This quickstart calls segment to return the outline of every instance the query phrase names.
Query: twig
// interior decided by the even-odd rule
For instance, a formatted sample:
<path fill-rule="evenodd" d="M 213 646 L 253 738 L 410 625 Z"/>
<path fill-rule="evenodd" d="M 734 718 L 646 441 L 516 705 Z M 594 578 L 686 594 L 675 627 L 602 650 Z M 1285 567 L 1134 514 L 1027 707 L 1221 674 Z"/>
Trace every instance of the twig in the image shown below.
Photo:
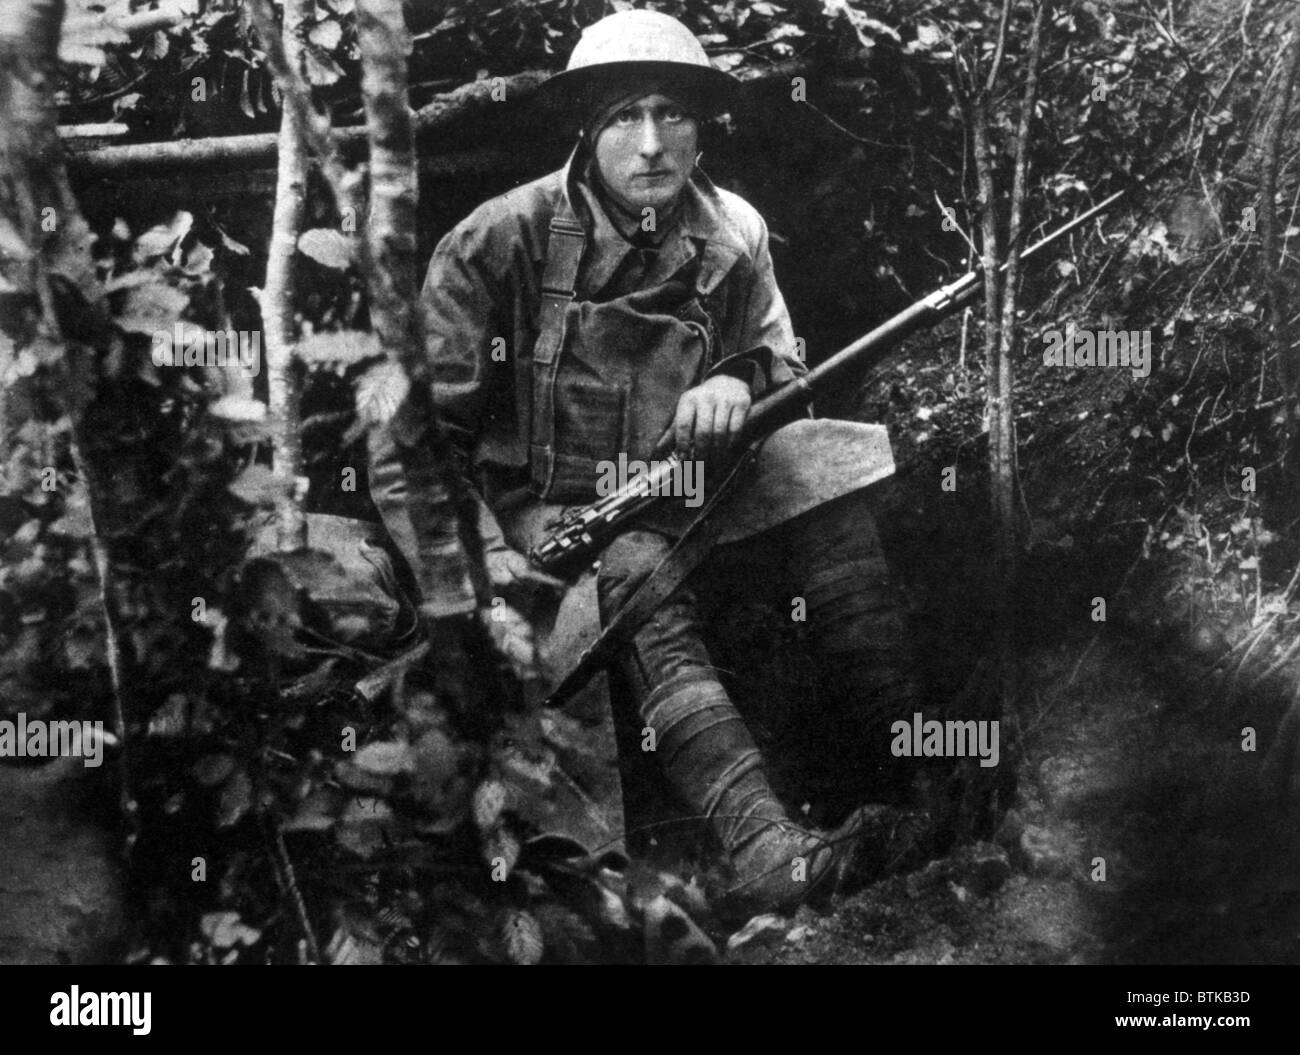
<path fill-rule="evenodd" d="M 966 366 L 966 353 L 967 347 L 969 322 L 971 315 L 971 308 L 967 307 L 963 312 L 961 325 L 958 367 L 959 374 L 964 377 Z"/>
<path fill-rule="evenodd" d="M 1145 7 L 1151 12 L 1153 21 L 1162 34 L 1175 48 L 1186 65 L 1189 73 L 1198 76 L 1202 73 L 1195 65 L 1190 55 L 1182 43 L 1169 27 L 1165 26 L 1158 14 L 1151 6 L 1150 0 L 1142 0 Z M 1170 11 L 1170 19 L 1172 23 L 1173 16 Z"/>
<path fill-rule="evenodd" d="M 1252 689 L 1256 688 L 1289 662 L 1300 650 L 1300 633 L 1295 638 L 1278 659 L 1273 662 L 1269 667 L 1251 681 L 1247 688 Z"/>
<path fill-rule="evenodd" d="M 1262 600 L 1262 588 L 1260 551 L 1258 533 L 1258 517 L 1250 516 L 1253 555 L 1255 563 L 1254 571 L 1255 589 L 1252 623 L 1258 623 Z M 1249 496 L 1247 502 L 1247 515 L 1251 514 Z"/>
<path fill-rule="evenodd" d="M 129 761 L 129 745 L 125 712 L 125 679 L 120 618 L 113 593 L 114 578 L 111 557 L 102 533 L 103 492 L 97 472 L 85 453 L 81 435 L 83 423 L 79 420 L 74 426 L 70 447 L 74 466 L 86 490 L 91 529 L 90 547 L 96 574 L 99 600 L 105 627 L 105 648 L 112 699 L 114 733 L 119 745 L 120 806 L 132 836 L 138 835 L 138 807 L 133 795 Z"/>
<path fill-rule="evenodd" d="M 312 963 L 321 964 L 321 957 L 319 944 L 297 881 L 295 869 L 286 847 L 282 832 L 269 816 L 263 814 L 263 823 L 272 848 L 272 855 L 276 868 L 277 878 L 284 893 L 289 899 L 306 943 L 308 957 Z"/>
<path fill-rule="evenodd" d="M 373 702 L 381 692 L 411 668 L 423 660 L 430 652 L 430 643 L 426 640 L 376 669 L 356 683 L 355 691 L 368 702 Z"/>
<path fill-rule="evenodd" d="M 1069 679 L 1066 682 L 1067 687 L 1072 687 L 1075 681 L 1084 661 L 1095 645 L 1100 635 L 1100 631 L 1094 631 L 1092 637 L 1077 661 Z"/>
<path fill-rule="evenodd" d="M 1006 36 L 1012 4 L 1012 0 L 1003 0 L 996 40 L 995 52 L 983 90 L 985 95 L 990 95 L 994 91 L 1005 49 Z"/>
<path fill-rule="evenodd" d="M 849 138 L 859 143 L 884 149 L 903 150 L 911 149 L 907 144 L 889 144 L 865 137 L 853 132 L 816 106 L 804 99 L 803 105 L 810 109 L 830 125 Z"/>
<path fill-rule="evenodd" d="M 971 237 L 957 221 L 955 209 L 950 210 L 944 203 L 936 189 L 933 193 L 942 215 L 951 220 L 955 228 L 966 242 L 973 256 L 979 256 L 979 250 Z"/>

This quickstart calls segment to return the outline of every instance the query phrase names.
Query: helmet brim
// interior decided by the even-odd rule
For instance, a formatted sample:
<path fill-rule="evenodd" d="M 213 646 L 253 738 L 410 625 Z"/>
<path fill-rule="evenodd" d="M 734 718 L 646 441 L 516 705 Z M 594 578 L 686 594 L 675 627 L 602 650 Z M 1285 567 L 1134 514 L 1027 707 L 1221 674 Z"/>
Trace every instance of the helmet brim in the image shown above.
<path fill-rule="evenodd" d="M 659 61 L 629 61 L 594 64 L 561 72 L 541 84 L 538 96 L 545 104 L 568 110 L 584 106 L 594 92 L 601 91 L 622 81 L 645 80 L 662 80 L 667 90 L 679 89 L 689 102 L 706 117 L 726 111 L 733 102 L 739 82 L 734 76 L 709 66 Z"/>

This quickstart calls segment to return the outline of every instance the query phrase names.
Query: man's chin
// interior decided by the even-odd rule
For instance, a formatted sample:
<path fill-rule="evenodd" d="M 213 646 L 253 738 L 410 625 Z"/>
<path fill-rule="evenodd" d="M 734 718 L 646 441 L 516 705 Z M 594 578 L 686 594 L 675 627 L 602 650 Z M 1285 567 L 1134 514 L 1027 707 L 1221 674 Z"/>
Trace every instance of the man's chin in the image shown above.
<path fill-rule="evenodd" d="M 638 214 L 649 208 L 658 211 L 667 209 L 674 204 L 682 191 L 682 187 L 677 187 L 643 193 L 635 197 L 633 212 Z"/>

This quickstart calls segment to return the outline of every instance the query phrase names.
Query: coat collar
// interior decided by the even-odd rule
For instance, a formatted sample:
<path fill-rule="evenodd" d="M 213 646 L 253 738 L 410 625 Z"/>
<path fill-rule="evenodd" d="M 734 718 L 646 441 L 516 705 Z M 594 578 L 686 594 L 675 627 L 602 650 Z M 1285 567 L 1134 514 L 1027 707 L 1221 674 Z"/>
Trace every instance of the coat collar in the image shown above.
<path fill-rule="evenodd" d="M 743 235 L 728 215 L 725 205 L 714 183 L 697 167 L 684 189 L 682 206 L 659 248 L 659 257 L 646 283 L 653 285 L 668 280 L 694 259 L 700 258 L 696 286 L 700 296 L 711 294 L 747 249 Z M 587 230 L 588 239 L 583 262 L 586 288 L 596 294 L 607 285 L 634 247 L 615 227 L 588 181 L 591 158 L 581 143 L 572 152 L 561 174 L 560 193 Z"/>

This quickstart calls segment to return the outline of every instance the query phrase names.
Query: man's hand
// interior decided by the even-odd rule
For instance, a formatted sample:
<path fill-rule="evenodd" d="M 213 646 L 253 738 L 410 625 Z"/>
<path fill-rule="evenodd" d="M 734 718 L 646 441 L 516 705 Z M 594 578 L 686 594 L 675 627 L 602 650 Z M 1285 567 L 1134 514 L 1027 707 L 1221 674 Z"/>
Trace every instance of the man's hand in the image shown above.
<path fill-rule="evenodd" d="M 568 585 L 562 580 L 534 568 L 527 557 L 503 545 L 491 548 L 484 555 L 486 568 L 492 586 L 498 591 L 514 589 L 543 587 L 562 592 Z"/>
<path fill-rule="evenodd" d="M 718 375 L 683 393 L 678 402 L 674 421 L 660 439 L 656 449 L 666 450 L 674 446 L 677 452 L 706 460 L 724 455 L 738 438 L 747 418 L 751 403 L 751 396 L 748 384 L 738 378 L 727 375 Z"/>

